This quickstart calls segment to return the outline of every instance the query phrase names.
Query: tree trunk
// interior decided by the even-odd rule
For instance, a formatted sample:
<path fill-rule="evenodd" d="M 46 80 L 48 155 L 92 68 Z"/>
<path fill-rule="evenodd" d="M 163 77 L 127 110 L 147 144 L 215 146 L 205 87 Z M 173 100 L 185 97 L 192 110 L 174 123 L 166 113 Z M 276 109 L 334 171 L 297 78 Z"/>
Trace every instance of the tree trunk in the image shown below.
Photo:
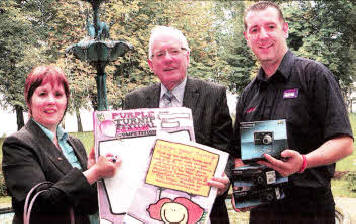
<path fill-rule="evenodd" d="M 83 128 L 81 120 L 80 112 L 79 109 L 76 109 L 77 124 L 78 128 L 78 132 L 83 132 Z"/>
<path fill-rule="evenodd" d="M 20 130 L 24 125 L 23 109 L 21 106 L 17 105 L 15 105 L 15 108 L 17 120 L 17 130 Z"/>

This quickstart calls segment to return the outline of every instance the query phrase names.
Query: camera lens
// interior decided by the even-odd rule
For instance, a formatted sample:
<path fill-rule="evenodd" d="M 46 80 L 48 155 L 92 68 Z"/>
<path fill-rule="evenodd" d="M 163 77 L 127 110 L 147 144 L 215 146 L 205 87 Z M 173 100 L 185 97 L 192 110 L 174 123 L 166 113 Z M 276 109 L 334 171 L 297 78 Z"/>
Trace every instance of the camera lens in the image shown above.
<path fill-rule="evenodd" d="M 262 139 L 263 144 L 267 145 L 272 143 L 272 137 L 270 135 L 266 134 L 265 136 L 264 134 L 263 141 Z"/>

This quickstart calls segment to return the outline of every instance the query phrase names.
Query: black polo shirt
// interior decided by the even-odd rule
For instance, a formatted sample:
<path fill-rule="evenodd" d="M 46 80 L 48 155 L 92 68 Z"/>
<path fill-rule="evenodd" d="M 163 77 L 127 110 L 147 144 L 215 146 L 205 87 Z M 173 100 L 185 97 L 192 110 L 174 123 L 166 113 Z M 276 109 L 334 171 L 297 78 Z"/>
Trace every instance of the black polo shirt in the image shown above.
<path fill-rule="evenodd" d="M 337 83 L 331 72 L 323 65 L 314 61 L 298 57 L 288 51 L 285 55 L 276 73 L 267 80 L 261 67 L 256 78 L 246 87 L 241 96 L 237 105 L 236 112 L 235 131 L 232 143 L 235 147 L 236 152 L 235 156 L 240 157 L 240 122 L 265 120 L 286 119 L 287 123 L 287 127 L 288 145 L 290 149 L 298 151 L 302 154 L 306 154 L 316 149 L 328 140 L 343 135 L 352 136 L 352 131 L 345 105 Z M 297 173 L 289 177 L 289 183 L 296 186 L 311 187 L 329 187 L 331 178 L 335 170 L 335 164 L 308 169 L 302 174 Z"/>

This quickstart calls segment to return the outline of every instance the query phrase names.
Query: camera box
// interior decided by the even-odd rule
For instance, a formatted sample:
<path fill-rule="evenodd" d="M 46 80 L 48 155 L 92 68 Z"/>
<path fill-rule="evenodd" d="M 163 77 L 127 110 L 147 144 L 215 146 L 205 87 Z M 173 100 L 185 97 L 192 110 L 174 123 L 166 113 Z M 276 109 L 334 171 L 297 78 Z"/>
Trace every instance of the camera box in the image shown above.
<path fill-rule="evenodd" d="M 278 200 L 283 199 L 285 196 L 283 189 L 283 187 L 288 181 L 288 177 L 284 177 L 274 170 L 265 166 L 257 164 L 249 165 L 236 168 L 232 170 L 232 187 L 233 193 L 232 195 L 234 208 L 240 209 L 241 208 L 250 207 L 259 205 L 264 204 Z"/>
<path fill-rule="evenodd" d="M 262 188 L 255 186 L 244 186 L 236 187 L 236 190 L 233 191 L 233 205 L 235 209 L 239 209 L 243 208 L 252 207 L 269 203 L 285 198 L 285 195 L 282 184 L 276 184 L 263 188 Z"/>
<path fill-rule="evenodd" d="M 238 187 L 241 186 L 255 186 L 264 187 L 270 185 L 284 183 L 288 181 L 288 177 L 284 177 L 282 176 L 276 171 L 272 169 L 262 165 L 256 164 L 234 168 L 232 171 L 232 178 L 234 182 L 234 184 L 233 185 Z"/>
<path fill-rule="evenodd" d="M 288 148 L 287 140 L 286 121 L 283 119 L 280 120 L 271 120 L 248 122 L 241 122 L 240 128 L 241 136 L 241 159 L 246 163 L 253 162 L 259 160 L 264 159 L 263 154 L 267 153 L 276 158 L 280 158 L 280 152 Z"/>

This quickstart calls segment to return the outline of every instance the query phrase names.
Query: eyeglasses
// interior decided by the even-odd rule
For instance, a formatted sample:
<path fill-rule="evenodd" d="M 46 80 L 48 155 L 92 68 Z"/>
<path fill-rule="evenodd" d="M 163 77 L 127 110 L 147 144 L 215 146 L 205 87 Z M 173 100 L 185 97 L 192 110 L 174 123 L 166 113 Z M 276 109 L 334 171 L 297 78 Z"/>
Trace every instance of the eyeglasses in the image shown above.
<path fill-rule="evenodd" d="M 187 51 L 187 49 L 183 48 L 178 49 L 174 48 L 169 48 L 171 49 L 167 49 L 165 50 L 159 51 L 152 55 L 152 58 L 155 57 L 158 59 L 162 59 L 166 54 L 169 54 L 171 56 L 176 56 L 180 55 L 183 51 Z"/>

